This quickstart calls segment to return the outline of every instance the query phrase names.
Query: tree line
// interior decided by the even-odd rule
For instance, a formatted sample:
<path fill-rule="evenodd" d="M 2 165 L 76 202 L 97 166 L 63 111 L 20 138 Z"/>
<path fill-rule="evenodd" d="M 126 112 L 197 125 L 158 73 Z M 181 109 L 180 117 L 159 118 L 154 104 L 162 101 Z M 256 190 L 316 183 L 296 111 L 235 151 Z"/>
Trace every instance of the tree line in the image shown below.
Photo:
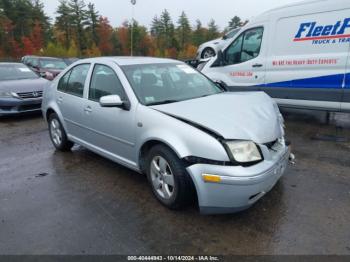
<path fill-rule="evenodd" d="M 18 58 L 24 55 L 41 55 L 63 57 L 87 57 L 117 55 L 130 55 L 131 49 L 131 35 L 133 35 L 133 54 L 140 56 L 150 56 L 167 57 L 183 59 L 192 58 L 196 55 L 197 47 L 204 42 L 217 38 L 230 29 L 244 25 L 248 21 L 243 21 L 237 16 L 232 18 L 222 33 L 213 18 L 208 25 L 204 25 L 198 19 L 193 27 L 184 11 L 175 22 L 166 8 L 159 16 L 154 17 L 149 29 L 135 20 L 126 21 L 118 27 L 112 27 L 109 20 L 97 11 L 94 4 L 87 3 L 83 0 L 60 0 L 56 12 L 57 16 L 54 21 L 45 14 L 44 5 L 40 0 L 0 0 L 0 57 Z"/>

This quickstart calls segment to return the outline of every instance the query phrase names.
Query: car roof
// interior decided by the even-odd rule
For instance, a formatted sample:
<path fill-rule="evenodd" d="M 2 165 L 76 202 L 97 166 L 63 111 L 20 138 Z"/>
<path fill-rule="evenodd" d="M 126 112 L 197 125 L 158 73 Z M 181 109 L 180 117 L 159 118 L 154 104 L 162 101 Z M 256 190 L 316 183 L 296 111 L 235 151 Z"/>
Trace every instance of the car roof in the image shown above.
<path fill-rule="evenodd" d="M 129 65 L 150 64 L 159 64 L 164 63 L 162 64 L 169 63 L 181 63 L 180 61 L 172 59 L 163 58 L 143 57 L 128 57 L 124 56 L 126 57 L 104 57 L 85 59 L 79 60 L 79 63 L 89 62 L 96 63 L 101 62 L 99 63 L 108 62 L 113 62 L 121 66 Z"/>

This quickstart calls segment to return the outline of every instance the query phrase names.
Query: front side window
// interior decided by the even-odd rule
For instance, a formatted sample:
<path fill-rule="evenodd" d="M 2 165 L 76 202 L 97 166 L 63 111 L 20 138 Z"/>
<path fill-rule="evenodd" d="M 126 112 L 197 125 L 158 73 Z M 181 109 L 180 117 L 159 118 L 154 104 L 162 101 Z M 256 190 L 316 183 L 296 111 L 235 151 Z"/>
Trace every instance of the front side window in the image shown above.
<path fill-rule="evenodd" d="M 262 27 L 258 28 L 250 29 L 240 35 L 228 48 L 225 53 L 225 61 L 227 65 L 237 64 L 248 61 L 255 58 L 259 56 L 260 52 L 263 35 L 263 28 Z"/>
<path fill-rule="evenodd" d="M 122 66 L 122 68 L 140 102 L 145 105 L 152 105 L 163 104 L 182 101 L 217 94 L 223 91 L 211 81 L 188 65 L 182 64 L 163 64 L 154 64 L 132 65 Z"/>
<path fill-rule="evenodd" d="M 123 87 L 119 79 L 114 70 L 107 66 L 103 65 L 99 65 L 95 65 L 91 80 L 90 88 L 89 93 L 89 98 L 90 100 L 98 102 L 101 97 L 111 95 L 119 95 L 123 101 L 126 98 Z"/>
<path fill-rule="evenodd" d="M 80 97 L 83 97 L 85 82 L 89 71 L 90 65 L 91 64 L 82 64 L 77 66 L 70 70 L 70 73 L 67 73 L 60 81 L 60 83 L 62 79 L 62 86 L 64 87 L 64 79 L 68 74 L 69 76 L 68 82 L 67 84 L 65 88 L 62 89 L 66 92 L 66 93 Z"/>

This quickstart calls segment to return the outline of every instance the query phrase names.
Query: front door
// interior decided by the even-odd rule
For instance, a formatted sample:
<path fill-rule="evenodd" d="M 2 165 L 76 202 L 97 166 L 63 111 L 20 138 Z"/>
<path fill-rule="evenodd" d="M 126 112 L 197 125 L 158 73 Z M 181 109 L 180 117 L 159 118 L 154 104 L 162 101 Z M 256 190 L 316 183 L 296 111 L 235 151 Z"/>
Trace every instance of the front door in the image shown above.
<path fill-rule="evenodd" d="M 223 62 L 221 66 L 215 66 L 210 68 L 208 72 L 203 71 L 203 73 L 208 75 L 213 81 L 223 81 L 232 91 L 247 90 L 258 90 L 260 85 L 264 84 L 265 72 L 265 51 L 263 43 L 266 33 L 263 26 L 259 26 L 248 29 L 239 35 L 223 53 Z"/>
<path fill-rule="evenodd" d="M 123 101 L 128 101 L 127 96 L 115 70 L 116 65 L 112 64 L 95 64 L 91 77 L 87 99 L 84 104 L 84 125 L 89 138 L 88 143 L 96 150 L 106 156 L 124 164 L 134 167 L 136 162 L 134 151 L 136 126 L 135 117 L 135 108 L 132 107 L 128 110 L 116 107 L 102 107 L 99 102 L 101 97 L 111 95 L 119 95 Z"/>

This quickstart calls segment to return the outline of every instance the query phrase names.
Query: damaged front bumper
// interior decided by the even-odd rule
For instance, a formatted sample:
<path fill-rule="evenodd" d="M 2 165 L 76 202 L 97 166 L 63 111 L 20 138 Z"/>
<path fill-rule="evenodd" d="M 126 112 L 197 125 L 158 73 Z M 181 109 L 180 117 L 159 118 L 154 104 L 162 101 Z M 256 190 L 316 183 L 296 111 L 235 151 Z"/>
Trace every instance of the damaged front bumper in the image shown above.
<path fill-rule="evenodd" d="M 241 211 L 250 207 L 260 199 L 273 188 L 278 181 L 285 172 L 291 157 L 290 147 L 286 146 L 277 152 L 270 152 L 269 156 L 262 162 L 256 165 L 250 167 L 234 166 L 223 166 L 203 164 L 198 164 L 188 167 L 187 170 L 194 182 L 197 191 L 199 207 L 202 214 L 212 214 L 233 213 Z M 208 174 L 218 177 L 215 182 L 208 182 L 203 178 Z"/>

